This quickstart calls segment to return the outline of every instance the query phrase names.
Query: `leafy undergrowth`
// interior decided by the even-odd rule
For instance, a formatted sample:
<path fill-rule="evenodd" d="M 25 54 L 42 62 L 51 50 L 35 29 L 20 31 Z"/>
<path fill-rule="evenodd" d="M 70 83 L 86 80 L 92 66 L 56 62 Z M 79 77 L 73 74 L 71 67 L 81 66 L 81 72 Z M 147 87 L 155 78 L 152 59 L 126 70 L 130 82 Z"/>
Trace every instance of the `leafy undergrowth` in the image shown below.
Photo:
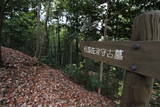
<path fill-rule="evenodd" d="M 18 51 L 17 51 L 7 48 L 2 47 L 2 53 L 3 59 L 5 63 L 5 67 L 0 69 L 0 107 L 114 107 L 115 105 L 112 101 L 105 97 L 101 96 L 94 92 L 90 92 L 84 89 L 71 81 L 60 72 L 57 70 L 49 68 L 48 66 L 39 62 L 34 58 L 28 56 Z"/>

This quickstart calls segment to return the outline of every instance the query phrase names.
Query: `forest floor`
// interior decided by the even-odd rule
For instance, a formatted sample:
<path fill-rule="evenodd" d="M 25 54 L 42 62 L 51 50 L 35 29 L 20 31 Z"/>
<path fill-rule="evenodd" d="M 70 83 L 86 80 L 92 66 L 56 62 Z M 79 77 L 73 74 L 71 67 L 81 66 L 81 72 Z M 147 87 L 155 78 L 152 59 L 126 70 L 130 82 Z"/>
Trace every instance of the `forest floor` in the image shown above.
<path fill-rule="evenodd" d="M 100 95 L 99 95 L 95 92 L 90 92 L 86 90 L 80 86 L 75 83 L 71 81 L 59 71 L 51 68 L 44 64 L 39 62 L 36 58 L 31 57 L 20 52 L 9 48 L 2 47 L 2 54 L 5 65 L 5 67 L 1 68 L 0 69 L 0 107 L 114 107 L 115 103 L 111 100 Z"/>

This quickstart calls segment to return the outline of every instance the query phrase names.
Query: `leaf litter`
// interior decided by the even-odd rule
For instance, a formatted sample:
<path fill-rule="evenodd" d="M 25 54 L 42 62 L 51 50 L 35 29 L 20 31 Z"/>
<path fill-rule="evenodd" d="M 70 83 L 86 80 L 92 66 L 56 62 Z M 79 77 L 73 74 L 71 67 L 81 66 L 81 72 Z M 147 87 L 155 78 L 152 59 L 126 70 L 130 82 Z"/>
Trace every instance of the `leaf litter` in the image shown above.
<path fill-rule="evenodd" d="M 71 81 L 62 73 L 58 70 L 53 69 L 44 64 L 40 62 L 35 58 L 29 56 L 23 53 L 9 48 L 3 47 L 2 48 L 2 54 L 5 67 L 1 68 L 0 69 L 0 107 L 115 107 L 115 103 L 111 100 L 107 98 L 97 94 L 96 92 L 90 92 L 86 90 L 82 87 Z"/>

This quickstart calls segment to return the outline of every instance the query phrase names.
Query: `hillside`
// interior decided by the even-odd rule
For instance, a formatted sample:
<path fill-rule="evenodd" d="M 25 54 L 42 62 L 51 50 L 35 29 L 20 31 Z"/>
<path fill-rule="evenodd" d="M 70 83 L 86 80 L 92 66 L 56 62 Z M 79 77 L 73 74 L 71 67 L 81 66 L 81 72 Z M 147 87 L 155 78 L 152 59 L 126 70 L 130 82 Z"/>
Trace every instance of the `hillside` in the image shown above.
<path fill-rule="evenodd" d="M 71 81 L 66 77 L 59 71 L 51 68 L 46 65 L 41 63 L 35 58 L 30 57 L 18 51 L 9 48 L 3 47 L 2 48 L 2 53 L 3 59 L 5 63 L 5 67 L 0 69 L 0 106 L 3 107 L 114 107 L 114 105 L 113 101 L 109 100 L 109 99 L 99 95 L 97 93 L 88 91 L 76 84 Z"/>

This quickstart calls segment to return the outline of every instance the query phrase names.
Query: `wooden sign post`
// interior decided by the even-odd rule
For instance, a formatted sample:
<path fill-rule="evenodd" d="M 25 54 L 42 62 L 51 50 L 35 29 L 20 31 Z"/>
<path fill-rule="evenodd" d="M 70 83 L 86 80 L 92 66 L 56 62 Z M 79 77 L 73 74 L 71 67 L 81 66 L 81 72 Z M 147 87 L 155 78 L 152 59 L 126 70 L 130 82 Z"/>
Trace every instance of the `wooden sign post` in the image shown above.
<path fill-rule="evenodd" d="M 160 79 L 160 41 L 156 41 L 160 38 L 160 12 L 155 11 L 157 12 L 151 12 L 142 14 L 137 17 L 136 18 L 133 26 L 132 39 L 135 41 L 127 42 L 81 42 L 81 50 L 84 56 L 98 61 L 102 61 L 107 63 L 111 65 L 117 66 L 125 69 L 129 71 L 126 75 L 124 83 L 123 95 L 122 96 L 121 107 L 148 107 L 149 105 L 149 101 L 152 89 L 153 82 L 153 78 L 155 78 Z M 151 40 L 155 40 L 155 41 L 151 41 Z"/>
<path fill-rule="evenodd" d="M 150 77 L 139 75 L 135 75 L 137 74 L 127 72 L 126 75 L 126 79 L 125 77 L 123 92 L 121 106 L 124 107 L 149 107 L 150 96 L 151 96 L 154 79 Z M 159 23 L 160 17 L 160 11 L 152 11 L 154 12 L 145 13 L 138 16 L 135 19 L 132 30 L 132 37 L 131 39 L 135 41 L 149 41 L 156 40 L 156 41 L 160 40 L 160 21 Z M 159 73 L 156 71 L 160 71 L 160 69 L 152 69 L 152 67 L 150 67 L 150 72 L 157 72 L 156 74 L 159 75 L 160 73 Z M 150 59 L 150 62 L 147 63 L 153 64 L 151 63 L 154 62 L 154 60 Z M 160 47 L 156 47 L 156 46 L 152 48 L 154 48 L 158 50 Z M 160 62 L 157 60 L 159 62 L 159 64 L 154 66 L 158 67 L 159 66 Z M 160 57 L 157 56 L 157 59 Z M 152 56 L 154 57 L 154 53 Z M 141 59 L 138 60 L 141 61 Z"/>

